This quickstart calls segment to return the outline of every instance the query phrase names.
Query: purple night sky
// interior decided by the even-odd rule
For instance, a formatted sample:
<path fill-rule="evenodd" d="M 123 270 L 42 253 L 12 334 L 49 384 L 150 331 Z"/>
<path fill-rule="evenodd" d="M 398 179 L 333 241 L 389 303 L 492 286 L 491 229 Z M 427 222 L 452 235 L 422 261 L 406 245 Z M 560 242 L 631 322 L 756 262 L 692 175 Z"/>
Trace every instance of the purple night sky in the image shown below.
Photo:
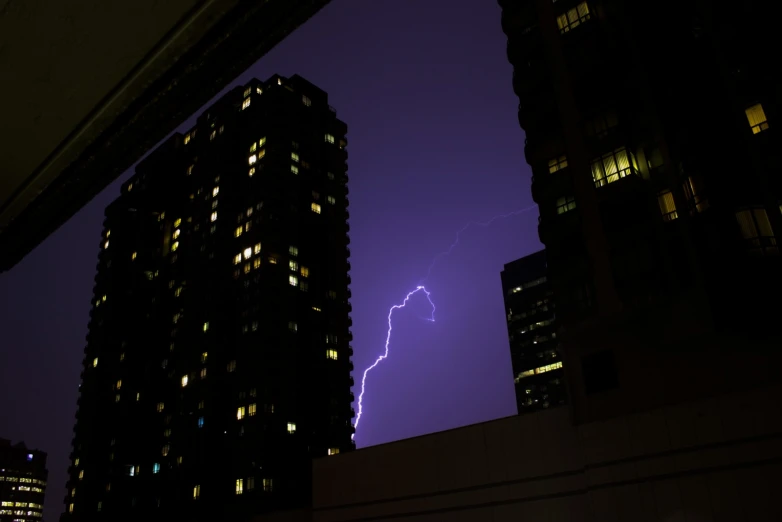
<path fill-rule="evenodd" d="M 400 302 L 424 277 L 433 258 L 450 247 L 460 229 L 470 221 L 484 221 L 531 205 L 529 170 L 523 158 L 524 137 L 516 116 L 518 101 L 512 89 L 512 69 L 506 58 L 506 39 L 500 27 L 500 7 L 491 0 L 362 1 L 336 0 L 235 81 L 232 86 L 254 77 L 299 74 L 328 92 L 339 118 L 348 124 L 349 155 L 355 395 L 358 399 L 362 372 L 384 351 L 389 307 Z M 437 307 L 434 324 L 425 320 L 432 311 L 423 293 L 414 294 L 406 308 L 395 311 L 389 358 L 369 373 L 361 423 L 355 439 L 359 448 L 515 414 L 516 410 L 500 280 L 502 265 L 541 248 L 537 236 L 537 209 L 495 222 L 489 227 L 468 227 L 450 256 L 440 258 L 426 284 Z M 50 479 L 46 502 L 46 519 L 55 520 L 61 509 L 104 208 L 119 194 L 119 181 L 109 187 L 10 272 L 0 275 L 0 435 L 49 452 Z M 193 124 L 193 118 L 179 126 L 180 132 Z"/>

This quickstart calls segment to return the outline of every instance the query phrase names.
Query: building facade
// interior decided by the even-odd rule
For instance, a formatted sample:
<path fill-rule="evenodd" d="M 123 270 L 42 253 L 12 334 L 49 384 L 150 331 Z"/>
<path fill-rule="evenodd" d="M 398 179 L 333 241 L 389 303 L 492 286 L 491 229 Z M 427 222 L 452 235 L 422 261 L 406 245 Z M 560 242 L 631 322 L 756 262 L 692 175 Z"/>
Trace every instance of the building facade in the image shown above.
<path fill-rule="evenodd" d="M 46 465 L 47 453 L 37 450 L 30 450 L 22 442 L 12 445 L 10 440 L 0 438 L 0 522 L 19 522 L 38 521 L 42 520 L 43 514 L 45 493 L 48 473 Z"/>
<path fill-rule="evenodd" d="M 311 498 L 311 458 L 353 450 L 350 309 L 346 125 L 338 119 L 324 92 L 300 77 L 273 77 L 264 82 L 255 80 L 233 90 L 204 112 L 187 134 L 172 136 L 140 163 L 118 199 L 108 207 L 101 244 L 76 423 L 64 521 L 137 520 L 146 517 L 189 520 L 240 520 L 272 510 L 307 506 Z"/>
<path fill-rule="evenodd" d="M 584 422 L 780 381 L 782 339 L 776 318 L 782 316 L 782 302 L 774 297 L 782 290 L 779 235 L 782 230 L 782 186 L 779 133 L 775 121 L 779 113 L 780 79 L 767 64 L 775 62 L 776 34 L 759 2 L 748 1 L 729 10 L 713 1 L 626 2 L 617 0 L 501 0 L 503 29 L 508 37 L 507 55 L 514 67 L 513 86 L 519 98 L 519 121 L 526 133 L 525 154 L 533 173 L 532 194 L 540 209 L 539 237 L 546 247 L 549 276 L 557 303 L 557 316 L 570 402 L 576 422 Z"/>
<path fill-rule="evenodd" d="M 525 413 L 564 404 L 566 397 L 562 362 L 557 346 L 556 316 L 552 290 L 548 282 L 546 270 L 546 251 L 542 250 L 505 265 L 501 274 L 518 412 Z"/>

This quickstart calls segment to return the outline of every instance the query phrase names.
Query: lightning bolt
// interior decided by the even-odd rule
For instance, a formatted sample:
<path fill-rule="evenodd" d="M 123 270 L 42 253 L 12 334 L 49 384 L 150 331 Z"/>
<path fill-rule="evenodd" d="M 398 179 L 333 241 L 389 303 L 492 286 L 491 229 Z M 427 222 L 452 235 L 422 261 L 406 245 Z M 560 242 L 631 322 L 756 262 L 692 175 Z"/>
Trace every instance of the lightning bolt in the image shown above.
<path fill-rule="evenodd" d="M 358 398 L 358 410 L 351 439 L 354 439 L 363 411 L 363 399 L 366 389 L 366 379 L 369 372 L 389 356 L 389 348 L 392 332 L 392 316 L 394 311 L 405 307 L 412 296 L 419 292 L 424 292 L 432 308 L 431 318 L 423 318 L 430 322 L 434 322 L 435 305 L 431 298 L 431 292 L 427 290 L 423 284 L 430 276 L 433 269 L 439 260 L 450 255 L 460 242 L 461 234 L 471 227 L 475 226 L 488 227 L 495 221 L 499 219 L 505 219 L 525 213 L 538 207 L 533 205 L 528 207 L 508 213 L 495 216 L 485 222 L 470 221 L 456 233 L 455 239 L 448 249 L 436 255 L 432 260 L 425 276 L 414 290 L 408 292 L 401 304 L 393 305 L 388 311 L 388 327 L 384 353 L 377 358 L 374 363 L 364 370 L 361 382 L 361 391 Z"/>

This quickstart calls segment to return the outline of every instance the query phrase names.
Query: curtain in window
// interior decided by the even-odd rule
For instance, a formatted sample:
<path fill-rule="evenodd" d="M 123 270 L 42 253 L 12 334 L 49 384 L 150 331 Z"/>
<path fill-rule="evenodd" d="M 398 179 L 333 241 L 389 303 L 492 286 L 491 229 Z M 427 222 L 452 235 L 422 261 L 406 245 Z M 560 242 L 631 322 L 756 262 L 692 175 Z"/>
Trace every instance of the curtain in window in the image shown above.
<path fill-rule="evenodd" d="M 670 190 L 662 192 L 658 195 L 658 202 L 663 216 L 666 221 L 668 221 L 678 218 L 677 214 L 674 199 L 672 194 Z"/>
<path fill-rule="evenodd" d="M 756 104 L 744 110 L 754 134 L 757 133 L 767 128 L 767 119 L 761 104 Z"/>
<path fill-rule="evenodd" d="M 589 18 L 589 10 L 588 6 L 586 2 L 581 2 L 577 7 L 578 15 L 580 19 L 585 20 Z"/>
<path fill-rule="evenodd" d="M 752 217 L 751 210 L 744 210 L 736 213 L 737 220 L 739 224 L 743 238 L 750 241 L 753 246 L 759 246 L 758 232 Z"/>

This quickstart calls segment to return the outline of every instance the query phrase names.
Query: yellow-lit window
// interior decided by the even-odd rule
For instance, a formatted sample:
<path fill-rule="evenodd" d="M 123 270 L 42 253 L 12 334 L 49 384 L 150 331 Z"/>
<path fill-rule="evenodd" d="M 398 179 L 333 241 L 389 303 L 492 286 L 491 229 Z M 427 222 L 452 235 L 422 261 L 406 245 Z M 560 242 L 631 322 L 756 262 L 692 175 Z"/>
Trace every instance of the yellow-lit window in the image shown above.
<path fill-rule="evenodd" d="M 164 445 L 161 451 L 161 452 L 163 456 L 167 456 L 169 454 L 170 450 L 170 446 L 168 445 Z"/>
<path fill-rule="evenodd" d="M 753 134 L 757 134 L 769 128 L 766 116 L 764 111 L 762 105 L 759 103 L 750 107 L 745 110 L 746 115 Z"/>
<path fill-rule="evenodd" d="M 249 152 L 253 153 L 254 152 L 255 152 L 257 148 L 257 145 L 254 141 L 250 147 Z"/>
<path fill-rule="evenodd" d="M 257 94 L 262 94 L 263 92 L 262 88 L 259 86 L 257 86 L 256 89 Z"/>
<path fill-rule="evenodd" d="M 261 245 L 262 244 L 258 243 L 254 245 L 253 249 L 253 253 L 256 255 L 260 253 L 261 249 Z"/>
<path fill-rule="evenodd" d="M 338 355 L 337 351 L 333 349 L 329 349 L 328 351 L 327 349 L 327 358 L 334 360 L 336 360 L 338 359 Z"/>
<path fill-rule="evenodd" d="M 109 246 L 109 242 L 107 239 L 104 243 L 104 249 L 108 248 Z"/>
<path fill-rule="evenodd" d="M 179 242 L 175 242 L 177 241 L 173 242 L 171 246 L 171 250 L 172 252 L 177 250 L 179 245 Z"/>
<path fill-rule="evenodd" d="M 255 173 L 255 167 L 251 167 L 248 173 L 249 177 L 252 177 Z"/>
<path fill-rule="evenodd" d="M 664 221 L 672 221 L 678 217 L 674 199 L 671 191 L 669 190 L 658 193 L 658 202 Z"/>
<path fill-rule="evenodd" d="M 81 480 L 82 480 L 84 476 L 84 470 L 82 470 L 79 472 L 78 479 Z"/>
<path fill-rule="evenodd" d="M 208 358 L 208 352 L 203 352 L 201 355 L 201 363 L 206 363 Z"/>
<path fill-rule="evenodd" d="M 295 165 L 291 165 L 291 172 L 294 174 L 298 174 L 299 172 L 299 168 Z"/>
<path fill-rule="evenodd" d="M 590 12 L 586 2 L 582 2 L 575 7 L 570 9 L 565 13 L 557 17 L 557 21 L 560 32 L 564 34 L 590 19 Z"/>
<path fill-rule="evenodd" d="M 302 103 L 306 106 L 308 107 L 311 106 L 311 100 L 306 96 L 302 96 Z"/>
<path fill-rule="evenodd" d="M 333 135 L 329 134 L 325 134 L 325 142 L 327 143 L 334 144 L 335 142 L 335 138 Z"/>
<path fill-rule="evenodd" d="M 293 152 L 291 154 L 291 160 L 295 162 L 299 162 L 299 156 L 297 153 Z"/>
<path fill-rule="evenodd" d="M 263 159 L 261 158 L 265 157 L 265 149 L 260 149 L 258 153 L 258 160 Z"/>
<path fill-rule="evenodd" d="M 182 287 L 181 286 L 177 288 L 174 293 L 175 297 L 177 297 L 181 296 L 182 291 Z"/>
<path fill-rule="evenodd" d="M 257 161 L 257 155 L 255 154 L 249 156 L 248 161 L 249 165 L 254 165 Z"/>
<path fill-rule="evenodd" d="M 289 330 L 294 332 L 297 331 L 297 323 L 295 322 L 289 322 L 288 325 Z"/>
<path fill-rule="evenodd" d="M 257 407 L 255 403 L 248 405 L 248 415 L 251 416 L 255 416 L 257 411 Z"/>
<path fill-rule="evenodd" d="M 205 378 L 207 374 L 207 370 L 206 368 L 202 368 L 200 372 L 200 378 L 203 379 Z"/>
<path fill-rule="evenodd" d="M 74 509 L 74 503 L 70 503 L 68 509 L 69 513 L 73 513 Z"/>
<path fill-rule="evenodd" d="M 163 402 L 159 402 L 158 404 L 157 402 L 156 408 L 157 412 L 161 412 L 165 410 L 164 409 L 165 406 Z"/>
<path fill-rule="evenodd" d="M 251 87 L 248 87 L 244 90 L 243 97 L 247 98 L 246 97 L 250 96 L 250 95 L 252 91 Z"/>
<path fill-rule="evenodd" d="M 258 257 L 256 257 L 253 261 L 253 269 L 256 269 L 260 267 L 261 263 L 261 259 Z"/>
<path fill-rule="evenodd" d="M 206 332 L 208 331 L 210 326 L 208 321 L 203 324 L 203 331 Z"/>
<path fill-rule="evenodd" d="M 594 159 L 591 163 L 592 176 L 596 187 L 601 187 L 633 174 L 637 174 L 637 166 L 634 157 L 623 147 L 611 152 L 607 153 L 598 158 Z"/>
<path fill-rule="evenodd" d="M 122 380 L 118 380 L 115 386 L 116 390 L 120 390 L 122 386 Z"/>
<path fill-rule="evenodd" d="M 74 466 L 78 466 L 80 462 L 80 458 L 77 457 L 74 461 Z"/>
<path fill-rule="evenodd" d="M 263 491 L 267 492 L 271 492 L 273 489 L 273 480 L 269 478 L 265 478 L 262 480 L 263 490 Z"/>
<path fill-rule="evenodd" d="M 307 278 L 309 275 L 309 270 L 307 267 L 303 267 L 302 265 L 300 272 L 301 276 L 305 278 Z"/>
<path fill-rule="evenodd" d="M 131 260 L 135 260 L 137 257 L 137 252 L 133 252 L 131 255 Z"/>
<path fill-rule="evenodd" d="M 239 495 L 243 493 L 244 485 L 244 480 L 242 479 L 237 479 L 235 485 L 235 492 L 238 496 Z"/>
<path fill-rule="evenodd" d="M 297 276 L 293 275 L 289 275 L 289 284 L 292 286 L 298 286 L 298 280 Z"/>
<path fill-rule="evenodd" d="M 115 397 L 115 402 L 119 402 L 121 398 L 122 397 L 118 394 L 116 394 Z"/>
<path fill-rule="evenodd" d="M 192 164 L 187 167 L 186 173 L 188 176 L 192 174 L 193 173 L 194 165 Z"/>
<path fill-rule="evenodd" d="M 210 141 L 214 140 L 217 134 L 215 130 L 212 130 L 209 137 Z"/>
<path fill-rule="evenodd" d="M 175 229 L 174 234 L 173 232 L 172 237 L 173 239 L 177 239 L 181 234 L 180 229 Z"/>
<path fill-rule="evenodd" d="M 292 434 L 296 432 L 296 424 L 291 422 L 287 423 L 287 429 L 288 433 Z"/>
<path fill-rule="evenodd" d="M 251 100 L 250 98 L 247 98 L 243 101 L 242 106 L 242 110 L 243 110 L 250 106 Z"/>
<path fill-rule="evenodd" d="M 93 361 L 93 367 L 96 367 L 98 364 L 98 358 L 94 358 Z"/>
<path fill-rule="evenodd" d="M 245 407 L 242 406 L 237 408 L 237 415 L 236 413 L 237 420 L 242 420 L 245 416 Z"/>
<path fill-rule="evenodd" d="M 289 260 L 289 269 L 294 272 L 298 270 L 298 263 L 294 260 Z"/>
<path fill-rule="evenodd" d="M 762 253 L 779 253 L 777 242 L 772 229 L 766 210 L 763 208 L 753 208 L 736 212 L 736 215 L 742 235 L 748 246 L 752 250 Z"/>
<path fill-rule="evenodd" d="M 318 204 L 313 202 L 311 205 L 311 209 L 313 213 L 320 214 L 321 212 L 321 205 Z"/>
<path fill-rule="evenodd" d="M 320 308 L 316 306 L 313 306 L 311 307 L 313 311 L 320 312 L 322 311 L 321 308 Z"/>
<path fill-rule="evenodd" d="M 182 387 L 186 387 L 188 383 L 189 380 L 187 375 L 186 375 L 181 378 L 181 385 Z"/>
<path fill-rule="evenodd" d="M 568 166 L 567 157 L 564 155 L 559 156 L 559 157 L 549 160 L 548 165 L 549 173 L 553 173 L 562 169 L 566 168 Z"/>
<path fill-rule="evenodd" d="M 247 490 L 253 490 L 254 488 L 254 477 L 248 477 L 247 480 Z"/>
<path fill-rule="evenodd" d="M 557 214 L 562 214 L 576 208 L 575 200 L 573 196 L 565 196 L 557 199 L 556 206 Z"/>
<path fill-rule="evenodd" d="M 213 197 L 217 196 L 219 193 L 219 186 L 215 186 L 213 189 L 212 194 Z"/>
<path fill-rule="evenodd" d="M 329 448 L 327 454 L 330 455 L 334 455 L 339 454 L 339 448 Z"/>
<path fill-rule="evenodd" d="M 248 259 L 251 257 L 252 253 L 252 249 L 249 247 L 248 247 L 243 250 L 243 255 L 244 259 Z"/>
<path fill-rule="evenodd" d="M 294 257 L 298 255 L 298 248 L 295 246 L 289 246 L 289 254 Z"/>
<path fill-rule="evenodd" d="M 244 264 L 243 269 L 244 274 L 246 274 L 250 272 L 251 268 L 251 266 L 249 262 Z"/>
<path fill-rule="evenodd" d="M 217 218 L 217 213 L 216 211 L 211 213 L 210 220 L 211 222 L 215 222 Z"/>
<path fill-rule="evenodd" d="M 327 202 L 332 205 L 334 205 L 336 201 L 334 197 L 329 195 L 328 197 L 327 195 Z"/>
<path fill-rule="evenodd" d="M 194 498 L 196 500 L 200 498 L 200 485 L 195 485 L 193 489 L 193 500 Z"/>
<path fill-rule="evenodd" d="M 174 222 L 174 228 L 178 228 L 181 224 L 182 223 L 182 219 L 181 218 L 177 218 Z"/>
<path fill-rule="evenodd" d="M 236 265 L 237 265 L 241 263 L 242 258 L 242 254 L 240 253 L 235 256 L 234 255 L 233 264 Z"/>

